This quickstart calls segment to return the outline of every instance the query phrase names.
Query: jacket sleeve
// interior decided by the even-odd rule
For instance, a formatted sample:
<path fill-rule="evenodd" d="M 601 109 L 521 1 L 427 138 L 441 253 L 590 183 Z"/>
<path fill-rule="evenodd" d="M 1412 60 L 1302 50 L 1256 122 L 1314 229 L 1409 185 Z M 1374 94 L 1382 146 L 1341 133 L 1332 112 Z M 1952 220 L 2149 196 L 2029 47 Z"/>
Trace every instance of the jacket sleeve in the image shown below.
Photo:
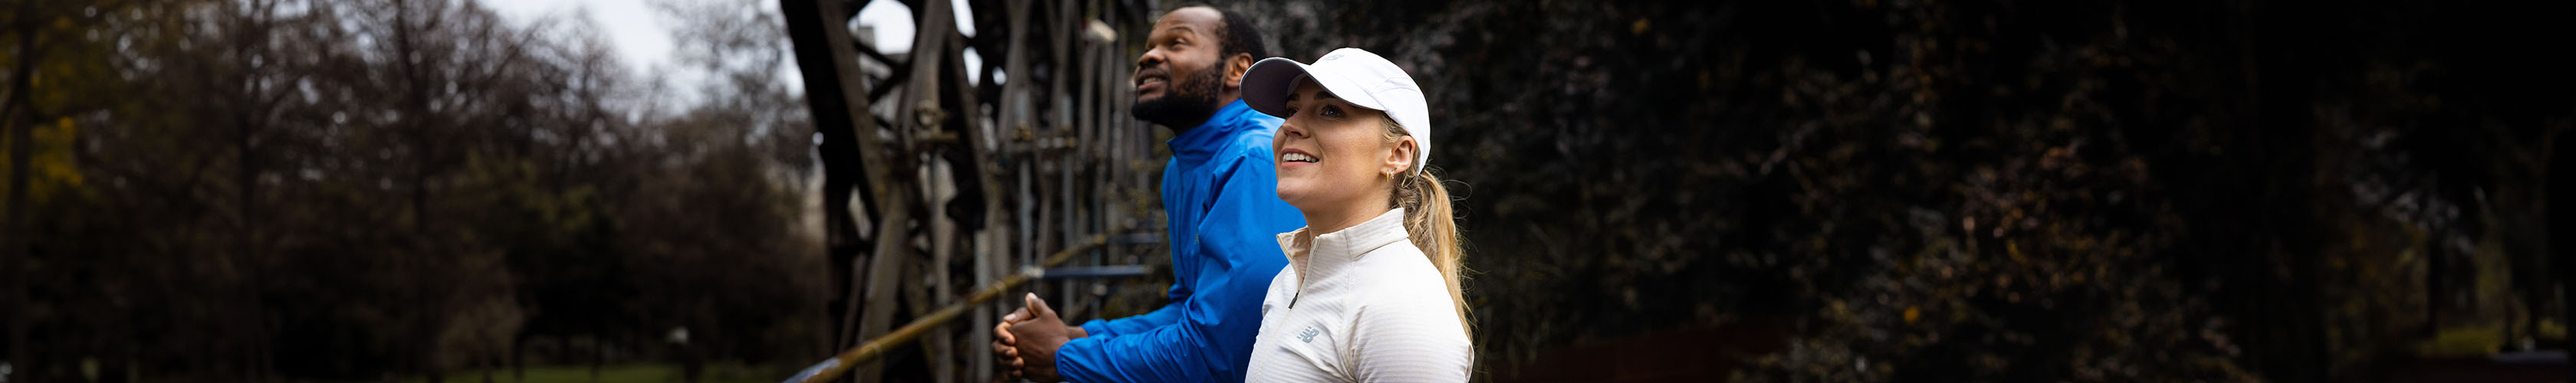
<path fill-rule="evenodd" d="M 1274 236 L 1303 226 L 1302 215 L 1275 196 L 1276 175 L 1266 156 L 1237 161 L 1226 174 L 1216 200 L 1197 232 L 1196 245 L 1208 263 L 1222 262 L 1227 268 L 1222 273 L 1207 273 L 1191 284 L 1199 289 L 1186 300 L 1173 304 L 1178 310 L 1174 323 L 1106 337 L 1078 338 L 1058 348 L 1057 372 L 1069 382 L 1179 382 L 1240 381 L 1259 325 L 1260 305 L 1270 281 L 1286 263 Z"/>
<path fill-rule="evenodd" d="M 1175 281 L 1167 292 L 1167 305 L 1146 314 L 1112 320 L 1094 319 L 1079 325 L 1089 336 L 1114 336 L 1133 333 L 1153 328 L 1166 326 L 1179 321 L 1184 305 L 1194 293 L 1189 284 Z M 1165 165 L 1166 170 L 1176 167 L 1177 160 L 1168 160 Z M 1173 183 L 1176 178 L 1167 173 L 1163 179 L 1165 183 Z M 1162 195 L 1167 201 L 1176 198 L 1167 189 Z M 1180 277 L 1176 269 L 1175 276 Z"/>
<path fill-rule="evenodd" d="M 1170 325 L 1178 321 L 1181 317 L 1188 295 L 1185 288 L 1178 283 L 1172 287 L 1172 302 L 1150 313 L 1113 320 L 1093 319 L 1080 325 L 1088 336 L 1115 336 L 1140 332 L 1148 329 Z"/>

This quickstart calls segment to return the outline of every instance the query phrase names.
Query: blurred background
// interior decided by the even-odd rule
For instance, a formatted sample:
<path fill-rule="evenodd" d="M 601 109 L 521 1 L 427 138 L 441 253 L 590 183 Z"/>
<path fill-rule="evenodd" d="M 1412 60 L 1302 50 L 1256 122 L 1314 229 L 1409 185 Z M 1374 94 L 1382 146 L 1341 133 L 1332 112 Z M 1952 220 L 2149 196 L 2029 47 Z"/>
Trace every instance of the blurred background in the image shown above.
<path fill-rule="evenodd" d="M 1460 197 L 1482 381 L 2568 381 L 2568 285 L 2576 270 L 2576 201 L 2575 144 L 2576 76 L 2561 61 L 2576 3 L 2403 1 L 1334 1 L 1216 2 L 1255 18 L 1277 55 L 1308 61 L 1336 47 L 1361 47 L 1394 59 L 1428 88 L 1443 171 Z M 1010 290 L 1046 293 L 1076 321 L 1156 309 L 1171 280 L 1154 189 L 1170 131 L 1126 118 L 1126 79 L 1150 21 L 1181 2 L 1142 0 L 0 0 L 0 343 L 0 382 L 772 381 L 951 304 L 973 310 L 858 371 L 860 381 L 990 381 L 981 335 L 1004 305 L 958 298 L 1058 253 L 1075 255 L 1054 277 Z"/>

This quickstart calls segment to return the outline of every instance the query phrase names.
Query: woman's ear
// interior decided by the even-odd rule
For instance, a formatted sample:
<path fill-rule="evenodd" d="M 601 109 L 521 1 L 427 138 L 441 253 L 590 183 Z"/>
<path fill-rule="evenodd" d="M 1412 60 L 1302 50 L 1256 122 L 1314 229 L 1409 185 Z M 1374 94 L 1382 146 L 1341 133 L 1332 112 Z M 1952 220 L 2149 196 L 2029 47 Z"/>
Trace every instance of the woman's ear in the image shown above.
<path fill-rule="evenodd" d="M 1413 166 L 1416 158 L 1415 154 L 1418 149 L 1418 145 L 1413 137 L 1407 136 L 1400 139 L 1388 152 L 1381 170 L 1381 176 L 1393 177 L 1403 174 Z"/>

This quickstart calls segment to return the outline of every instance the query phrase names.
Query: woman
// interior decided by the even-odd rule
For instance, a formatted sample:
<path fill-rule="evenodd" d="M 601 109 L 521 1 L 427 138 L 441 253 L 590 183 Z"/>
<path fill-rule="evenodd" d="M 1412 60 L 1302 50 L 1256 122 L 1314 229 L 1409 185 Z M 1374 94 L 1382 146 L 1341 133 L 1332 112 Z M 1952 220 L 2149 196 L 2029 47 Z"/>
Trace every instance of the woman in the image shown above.
<path fill-rule="evenodd" d="M 1304 215 L 1309 226 L 1277 237 L 1290 262 L 1270 283 L 1246 381 L 1341 382 L 1464 382 L 1469 377 L 1473 356 L 1466 309 L 1459 286 L 1461 249 L 1446 191 L 1426 167 L 1430 143 L 1427 103 L 1413 80 L 1390 61 L 1361 49 L 1339 48 L 1309 65 L 1282 58 L 1268 58 L 1254 65 L 1242 79 L 1242 98 L 1255 110 L 1287 119 L 1273 137 L 1278 195 Z"/>

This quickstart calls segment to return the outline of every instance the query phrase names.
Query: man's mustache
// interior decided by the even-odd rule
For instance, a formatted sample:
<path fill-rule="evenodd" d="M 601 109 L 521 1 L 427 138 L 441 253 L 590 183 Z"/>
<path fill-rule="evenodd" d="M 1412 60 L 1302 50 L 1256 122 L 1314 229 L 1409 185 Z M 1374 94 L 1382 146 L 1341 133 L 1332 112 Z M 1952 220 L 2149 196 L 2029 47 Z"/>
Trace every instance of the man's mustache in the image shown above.
<path fill-rule="evenodd" d="M 1131 85 L 1141 85 L 1145 79 L 1158 77 L 1163 78 L 1168 82 L 1170 78 L 1168 69 L 1158 66 L 1154 67 L 1139 68 L 1131 77 Z"/>

